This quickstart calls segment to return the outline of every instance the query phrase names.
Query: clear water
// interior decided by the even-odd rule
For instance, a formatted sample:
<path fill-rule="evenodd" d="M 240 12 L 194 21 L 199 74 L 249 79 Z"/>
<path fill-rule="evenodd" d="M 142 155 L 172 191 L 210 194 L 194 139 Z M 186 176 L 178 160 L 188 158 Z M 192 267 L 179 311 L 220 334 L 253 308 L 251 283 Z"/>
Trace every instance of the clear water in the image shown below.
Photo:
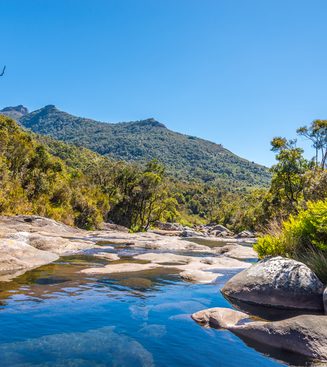
<path fill-rule="evenodd" d="M 287 365 L 248 346 L 241 340 L 229 332 L 203 328 L 190 319 L 190 314 L 204 308 L 221 306 L 232 307 L 221 295 L 219 289 L 232 274 L 227 272 L 224 278 L 218 278 L 218 283 L 210 285 L 199 285 L 182 282 L 173 270 L 153 270 L 140 273 L 134 273 L 105 276 L 86 276 L 78 272 L 87 266 L 99 266 L 105 261 L 89 256 L 73 256 L 29 272 L 9 283 L 0 283 L 0 367 L 57 366 L 67 367 L 140 366 L 197 366 L 214 367 L 225 366 L 265 367 Z"/>

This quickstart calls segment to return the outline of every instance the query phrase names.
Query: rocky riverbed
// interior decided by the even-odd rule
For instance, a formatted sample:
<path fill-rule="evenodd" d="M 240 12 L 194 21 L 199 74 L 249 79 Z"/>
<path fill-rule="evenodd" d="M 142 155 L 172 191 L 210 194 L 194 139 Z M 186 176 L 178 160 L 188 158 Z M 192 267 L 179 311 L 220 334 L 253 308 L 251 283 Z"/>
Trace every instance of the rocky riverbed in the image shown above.
<path fill-rule="evenodd" d="M 102 267 L 91 268 L 83 270 L 84 273 L 100 273 L 104 274 L 141 271 L 161 267 L 172 267 L 179 270 L 182 278 L 194 281 L 205 282 L 211 282 L 219 276 L 218 269 L 244 269 L 251 265 L 243 259 L 255 259 L 256 255 L 252 248 L 239 245 L 240 239 L 228 238 L 226 245 L 216 248 L 186 240 L 176 233 L 173 237 L 170 232 L 166 233 L 162 230 L 160 234 L 154 231 L 150 232 L 133 234 L 129 233 L 125 229 L 118 226 L 105 225 L 103 230 L 97 231 L 86 231 L 70 227 L 50 219 L 36 216 L 16 216 L 14 217 L 0 217 L 0 281 L 10 280 L 26 271 L 42 265 L 50 263 L 56 260 L 61 256 L 66 256 L 91 250 L 92 255 L 108 260 L 108 264 Z M 119 257 L 108 244 L 115 245 L 125 245 L 135 249 L 142 249 L 147 253 L 135 255 L 133 264 L 119 263 Z M 187 256 L 190 252 L 204 254 L 200 257 Z"/>
<path fill-rule="evenodd" d="M 185 229 L 170 228 L 134 234 L 128 233 L 125 228 L 106 224 L 102 230 L 94 231 L 86 231 L 66 226 L 53 220 L 35 216 L 17 216 L 13 217 L 0 217 L 0 282 L 8 282 L 31 270 L 73 255 L 88 255 L 87 266 L 83 266 L 77 271 L 81 277 L 119 276 L 133 273 L 132 281 L 145 286 L 147 279 L 136 274 L 157 273 L 176 274 L 181 281 L 197 284 L 211 284 L 224 277 L 227 271 L 232 271 L 235 275 L 224 284 L 221 292 L 234 308 L 214 307 L 207 309 L 199 309 L 192 315 L 193 319 L 205 328 L 225 329 L 241 338 L 248 345 L 260 351 L 275 356 L 278 360 L 281 351 L 308 358 L 304 365 L 323 365 L 327 359 L 327 319 L 324 313 L 324 303 L 327 299 L 323 284 L 309 268 L 296 261 L 277 257 L 258 262 L 251 245 L 256 240 L 247 235 L 237 236 L 230 233 L 217 239 L 217 235 L 206 229 L 206 234 L 196 231 L 193 237 L 185 236 Z"/>

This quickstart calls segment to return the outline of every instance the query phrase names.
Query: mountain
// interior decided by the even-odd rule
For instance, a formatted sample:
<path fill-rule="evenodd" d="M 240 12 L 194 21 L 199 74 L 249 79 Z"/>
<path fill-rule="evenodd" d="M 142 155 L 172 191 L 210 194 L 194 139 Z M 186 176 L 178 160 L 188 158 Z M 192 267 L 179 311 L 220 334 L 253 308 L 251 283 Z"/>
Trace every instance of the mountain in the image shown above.
<path fill-rule="evenodd" d="M 2 114 L 11 118 L 17 121 L 18 120 L 23 116 L 29 113 L 28 109 L 22 105 L 17 105 L 19 106 L 11 107 L 7 107 L 3 109 L 0 111 L 1 113 Z"/>
<path fill-rule="evenodd" d="M 102 155 L 108 156 L 118 160 L 145 162 L 156 158 L 165 165 L 168 172 L 178 179 L 199 179 L 206 182 L 217 179 L 228 181 L 244 186 L 266 186 L 270 180 L 270 175 L 267 168 L 239 157 L 220 145 L 203 139 L 178 133 L 170 130 L 163 124 L 152 118 L 139 121 L 116 123 L 106 123 L 71 115 L 58 109 L 52 104 L 30 113 L 23 113 L 16 119 L 20 124 L 36 133 L 50 136 L 56 139 L 88 148 Z M 12 107 L 8 107 L 0 111 L 3 114 L 13 113 Z M 22 109 L 19 105 L 18 115 Z"/>

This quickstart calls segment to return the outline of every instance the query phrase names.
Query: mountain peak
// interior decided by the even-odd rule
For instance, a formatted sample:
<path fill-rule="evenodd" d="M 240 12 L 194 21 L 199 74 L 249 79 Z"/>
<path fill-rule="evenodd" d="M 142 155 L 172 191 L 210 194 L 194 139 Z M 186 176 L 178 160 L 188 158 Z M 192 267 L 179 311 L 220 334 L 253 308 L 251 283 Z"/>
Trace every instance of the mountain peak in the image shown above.
<path fill-rule="evenodd" d="M 153 118 L 149 118 L 144 120 L 138 121 L 137 120 L 137 124 L 141 126 L 145 126 L 158 127 L 166 128 L 166 126 L 155 119 Z"/>
<path fill-rule="evenodd" d="M 51 104 L 47 105 L 40 109 L 43 111 L 48 112 L 57 110 L 56 106 Z"/>
<path fill-rule="evenodd" d="M 29 113 L 28 109 L 24 106 L 23 105 L 20 105 L 16 106 L 10 106 L 6 107 L 1 110 L 0 109 L 0 114 L 7 116 L 14 119 L 14 120 L 18 120 L 19 118 L 28 114 Z"/>

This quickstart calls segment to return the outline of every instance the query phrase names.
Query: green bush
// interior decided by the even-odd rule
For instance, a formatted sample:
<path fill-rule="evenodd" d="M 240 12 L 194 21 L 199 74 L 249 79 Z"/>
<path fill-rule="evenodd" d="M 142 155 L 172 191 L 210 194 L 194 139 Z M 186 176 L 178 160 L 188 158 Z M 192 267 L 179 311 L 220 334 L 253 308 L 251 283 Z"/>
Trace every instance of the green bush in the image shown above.
<path fill-rule="evenodd" d="M 322 201 L 308 202 L 306 210 L 301 210 L 297 216 L 290 216 L 282 225 L 279 231 L 274 228 L 270 233 L 260 238 L 254 247 L 260 258 L 267 256 L 275 256 L 280 255 L 296 259 L 305 263 L 314 270 L 321 279 L 327 281 L 327 252 L 327 200 Z"/>
<path fill-rule="evenodd" d="M 295 256 L 293 255 L 312 248 L 323 251 L 327 253 L 327 200 L 324 201 L 309 202 L 306 210 L 301 210 L 297 216 L 292 215 L 282 224 L 282 228 L 279 233 L 269 234 L 259 238 L 258 242 L 255 248 L 260 257 L 271 255 Z"/>

